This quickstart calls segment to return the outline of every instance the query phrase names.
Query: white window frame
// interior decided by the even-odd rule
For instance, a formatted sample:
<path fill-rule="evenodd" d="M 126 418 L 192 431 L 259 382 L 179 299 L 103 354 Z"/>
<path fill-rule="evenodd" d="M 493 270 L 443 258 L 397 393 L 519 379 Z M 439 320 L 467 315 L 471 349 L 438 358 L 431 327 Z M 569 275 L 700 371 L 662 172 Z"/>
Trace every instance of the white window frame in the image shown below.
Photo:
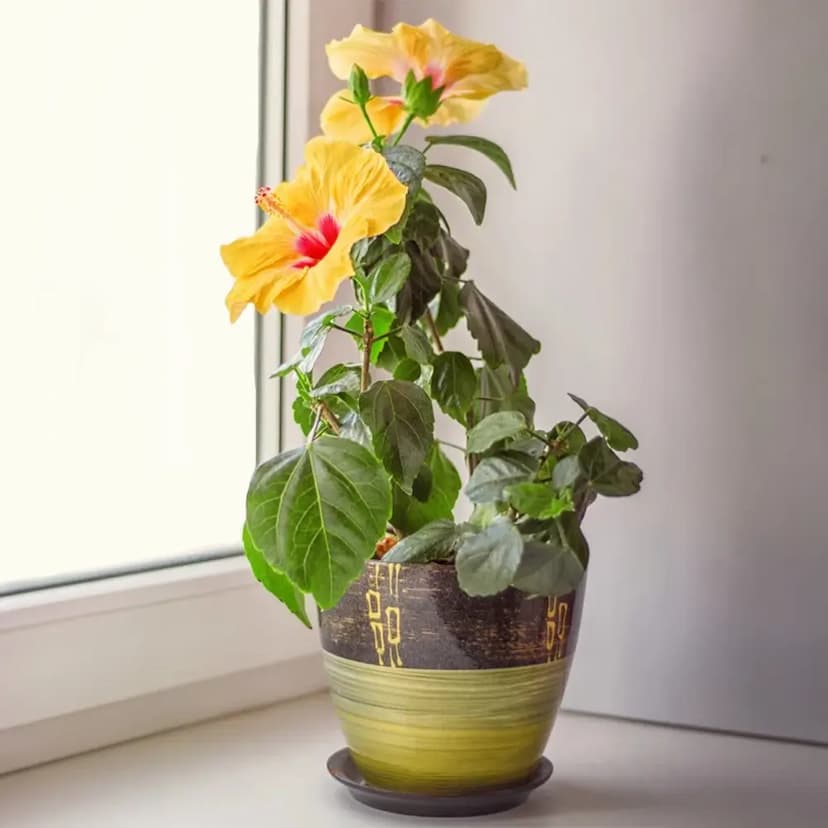
<path fill-rule="evenodd" d="M 0 599 L 0 773 L 173 727 L 321 689 L 325 684 L 316 632 L 306 630 L 253 580 L 243 556 L 237 555 L 19 593 Z M 299 163 L 306 138 L 315 131 L 320 102 L 334 89 L 320 52 L 326 40 L 346 33 L 357 20 L 370 25 L 375 17 L 373 0 L 342 0 L 334 6 L 324 0 L 261 0 L 259 177 L 262 184 L 278 181 Z M 273 312 L 256 324 L 257 454 L 262 460 L 298 439 L 277 382 L 266 379 L 276 363 L 298 343 L 301 320 L 284 320 Z M 290 130 L 285 129 L 289 108 Z"/>

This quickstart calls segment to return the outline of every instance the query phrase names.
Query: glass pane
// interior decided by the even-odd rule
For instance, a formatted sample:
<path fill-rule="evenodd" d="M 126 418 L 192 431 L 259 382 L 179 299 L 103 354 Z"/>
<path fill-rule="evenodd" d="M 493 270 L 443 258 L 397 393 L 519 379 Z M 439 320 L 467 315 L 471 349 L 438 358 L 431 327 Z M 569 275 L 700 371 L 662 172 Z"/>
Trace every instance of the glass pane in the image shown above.
<path fill-rule="evenodd" d="M 0 11 L 0 73 L 3 79 L 4 122 L 1 154 L 4 312 L 0 333 L 0 371 L 2 375 L 0 588 L 13 582 L 117 567 L 238 546 L 245 486 L 255 459 L 254 337 L 252 313 L 230 327 L 222 301 L 231 281 L 218 258 L 219 243 L 253 228 L 257 136 L 258 4 L 155 0 L 127 4 L 108 0 L 42 0 L 36 3 L 8 3 Z"/>

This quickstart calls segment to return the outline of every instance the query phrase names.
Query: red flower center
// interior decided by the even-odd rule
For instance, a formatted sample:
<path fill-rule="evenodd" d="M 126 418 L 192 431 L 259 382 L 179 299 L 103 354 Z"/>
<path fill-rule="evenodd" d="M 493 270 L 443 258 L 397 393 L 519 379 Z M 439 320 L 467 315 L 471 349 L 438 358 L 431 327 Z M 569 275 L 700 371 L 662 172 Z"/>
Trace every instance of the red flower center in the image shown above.
<path fill-rule="evenodd" d="M 319 263 L 327 254 L 336 241 L 340 231 L 340 226 L 332 214 L 328 213 L 319 218 L 316 230 L 304 232 L 295 239 L 294 248 L 301 256 L 291 267 L 299 269 L 312 267 Z"/>

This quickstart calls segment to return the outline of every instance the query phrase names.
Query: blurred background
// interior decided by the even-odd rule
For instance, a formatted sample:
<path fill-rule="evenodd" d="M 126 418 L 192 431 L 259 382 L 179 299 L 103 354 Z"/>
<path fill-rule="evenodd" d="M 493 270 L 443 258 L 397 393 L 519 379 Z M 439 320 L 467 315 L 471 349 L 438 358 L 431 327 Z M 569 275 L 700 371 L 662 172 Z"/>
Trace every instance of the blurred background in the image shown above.
<path fill-rule="evenodd" d="M 587 519 L 592 552 L 581 644 L 564 704 L 571 709 L 828 743 L 828 601 L 828 527 L 822 509 L 828 454 L 823 425 L 828 404 L 828 231 L 826 4 L 811 0 L 645 0 L 566 2 L 555 0 L 367 0 L 346 5 L 307 0 L 299 41 L 314 48 L 372 19 L 378 28 L 434 17 L 453 31 L 497 46 L 528 64 L 530 91 L 496 97 L 469 130 L 499 142 L 513 158 L 518 192 L 484 159 L 461 157 L 490 187 L 487 220 L 479 229 L 449 197 L 441 198 L 458 239 L 472 250 L 470 274 L 544 345 L 527 372 L 541 423 L 573 415 L 566 391 L 577 393 L 629 424 L 642 442 L 637 460 L 647 473 L 643 494 L 624 503 L 600 502 Z M 3 375 L 0 591 L 171 558 L 236 551 L 245 485 L 255 460 L 256 386 L 252 313 L 231 328 L 222 303 L 229 281 L 218 257 L 218 244 L 253 229 L 259 135 L 258 4 L 147 0 L 130 8 L 100 0 L 15 6 L 15 27 L 0 26 L 0 56 L 7 113 L 1 162 L 6 314 L 0 330 L 0 369 Z M 288 81 L 286 157 L 291 170 L 327 96 L 339 86 L 316 51 Z M 298 324 L 288 321 L 280 335 L 289 344 Z"/>

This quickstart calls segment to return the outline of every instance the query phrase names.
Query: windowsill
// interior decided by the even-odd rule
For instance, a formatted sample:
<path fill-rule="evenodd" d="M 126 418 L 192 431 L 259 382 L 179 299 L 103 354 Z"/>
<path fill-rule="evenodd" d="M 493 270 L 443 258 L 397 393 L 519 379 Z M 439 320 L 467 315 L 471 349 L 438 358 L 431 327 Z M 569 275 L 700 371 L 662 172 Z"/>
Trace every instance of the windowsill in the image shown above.
<path fill-rule="evenodd" d="M 22 828 L 96 828 L 168 825 L 205 828 L 231 825 L 378 826 L 396 824 L 425 825 L 425 821 L 371 811 L 358 804 L 326 774 L 325 759 L 343 744 L 326 695 L 315 695 L 263 709 L 165 733 L 0 777 L 0 824 Z M 480 824 L 519 826 L 734 826 L 821 826 L 828 799 L 828 749 L 677 729 L 573 714 L 560 715 L 548 753 L 557 766 L 553 778 L 520 809 L 480 820 Z M 457 821 L 431 820 L 429 824 L 459 825 Z"/>

